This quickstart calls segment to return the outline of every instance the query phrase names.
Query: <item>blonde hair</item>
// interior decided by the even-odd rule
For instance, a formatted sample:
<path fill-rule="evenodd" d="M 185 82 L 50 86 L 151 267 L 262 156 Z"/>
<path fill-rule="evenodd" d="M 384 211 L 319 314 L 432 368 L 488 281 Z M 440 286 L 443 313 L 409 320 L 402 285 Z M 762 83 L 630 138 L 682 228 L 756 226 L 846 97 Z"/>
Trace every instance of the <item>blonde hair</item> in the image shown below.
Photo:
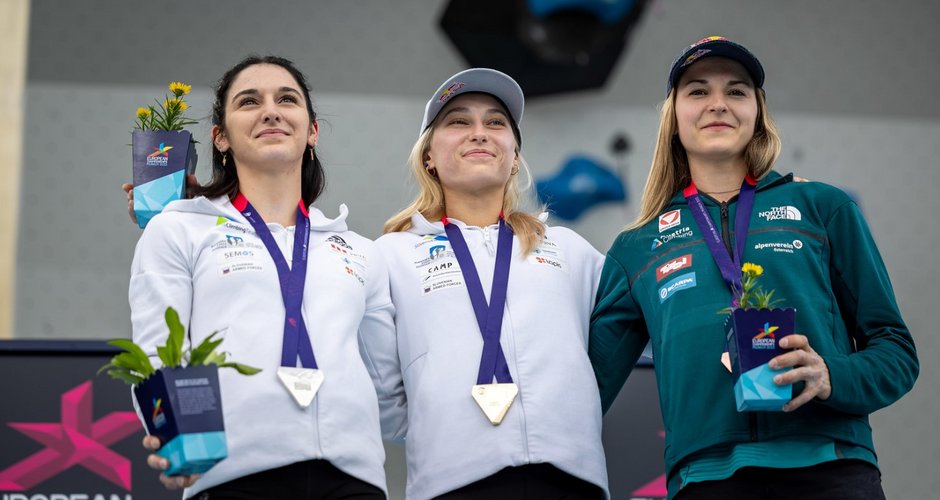
<path fill-rule="evenodd" d="M 408 162 L 412 176 L 417 180 L 419 191 L 414 201 L 389 219 L 384 226 L 384 233 L 407 231 L 412 227 L 411 216 L 417 212 L 430 221 L 438 220 L 445 215 L 445 203 L 443 190 L 437 177 L 431 175 L 425 167 L 425 159 L 429 151 L 434 128 L 433 124 L 420 135 L 409 156 Z M 525 210 L 527 205 L 535 205 L 531 194 L 532 178 L 527 164 L 517 149 L 519 156 L 519 171 L 517 175 L 512 175 L 505 187 L 502 206 L 502 210 L 506 221 L 520 241 L 523 255 L 527 255 L 543 241 L 546 226 L 535 216 Z"/>
<path fill-rule="evenodd" d="M 657 141 L 649 174 L 643 191 L 640 211 L 636 219 L 623 230 L 628 230 L 643 226 L 658 216 L 667 206 L 677 191 L 690 183 L 691 176 L 686 152 L 678 136 L 678 126 L 675 110 L 675 88 L 662 103 Z M 764 89 L 757 89 L 756 94 L 758 112 L 753 136 L 745 148 L 744 155 L 750 175 L 759 180 L 770 172 L 781 151 L 781 142 L 778 130 L 767 107 Z"/>

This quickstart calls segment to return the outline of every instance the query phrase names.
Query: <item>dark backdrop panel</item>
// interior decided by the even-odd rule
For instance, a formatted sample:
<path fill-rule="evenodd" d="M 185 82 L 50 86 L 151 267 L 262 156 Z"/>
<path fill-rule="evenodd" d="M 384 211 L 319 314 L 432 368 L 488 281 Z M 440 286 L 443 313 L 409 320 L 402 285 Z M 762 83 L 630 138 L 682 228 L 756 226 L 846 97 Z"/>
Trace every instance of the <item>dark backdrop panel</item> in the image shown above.
<path fill-rule="evenodd" d="M 88 498 L 154 500 L 181 498 L 181 492 L 166 491 L 158 481 L 156 472 L 145 466 L 146 453 L 140 443 L 144 434 L 142 426 L 133 411 L 129 387 L 104 375 L 95 376 L 96 372 L 116 351 L 102 342 L 82 341 L 44 342 L 0 341 L 0 500 L 23 500 L 33 498 Z"/>
<path fill-rule="evenodd" d="M 0 341 L 0 500 L 57 499 L 78 498 L 116 500 L 178 500 L 182 493 L 165 490 L 157 479 L 157 474 L 145 465 L 146 451 L 139 445 L 144 431 L 133 412 L 130 388 L 104 375 L 95 376 L 96 371 L 117 351 L 101 341 Z M 604 419 L 604 444 L 607 456 L 612 497 L 619 500 L 665 497 L 662 464 L 663 444 L 662 427 L 653 371 L 649 365 L 640 364 L 633 372 L 617 400 Z"/>

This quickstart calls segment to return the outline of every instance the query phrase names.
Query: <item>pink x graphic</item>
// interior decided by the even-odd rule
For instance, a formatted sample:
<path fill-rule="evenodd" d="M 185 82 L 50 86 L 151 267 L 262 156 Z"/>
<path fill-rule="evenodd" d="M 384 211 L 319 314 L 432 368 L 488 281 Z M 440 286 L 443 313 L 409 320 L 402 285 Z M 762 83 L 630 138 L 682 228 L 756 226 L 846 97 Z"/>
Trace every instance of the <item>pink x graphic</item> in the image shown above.
<path fill-rule="evenodd" d="M 96 421 L 92 421 L 92 382 L 89 380 L 64 393 L 61 398 L 61 421 L 57 423 L 8 423 L 17 431 L 47 447 L 0 472 L 0 491 L 22 491 L 27 490 L 76 465 L 80 465 L 88 470 L 129 491 L 131 490 L 131 462 L 107 447 L 142 429 L 141 425 L 134 412 L 113 412 Z"/>

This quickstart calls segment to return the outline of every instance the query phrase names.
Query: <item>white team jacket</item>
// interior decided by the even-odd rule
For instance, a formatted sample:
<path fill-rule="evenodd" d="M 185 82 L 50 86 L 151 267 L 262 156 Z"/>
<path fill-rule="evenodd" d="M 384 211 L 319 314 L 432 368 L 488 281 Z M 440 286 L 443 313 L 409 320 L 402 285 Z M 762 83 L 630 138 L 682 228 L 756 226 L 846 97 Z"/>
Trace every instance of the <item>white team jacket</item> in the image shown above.
<path fill-rule="evenodd" d="M 550 227 L 543 245 L 523 259 L 515 238 L 500 342 L 519 393 L 500 426 L 492 426 L 471 396 L 471 388 L 476 382 L 483 342 L 461 271 L 441 222 L 431 223 L 417 213 L 412 218 L 413 228 L 407 232 L 386 234 L 376 241 L 389 266 L 392 297 L 396 307 L 397 347 L 400 362 L 368 363 L 370 352 L 380 356 L 388 347 L 366 341 L 367 363 L 375 371 L 386 439 L 397 439 L 406 431 L 407 498 L 426 499 L 448 492 L 496 473 L 502 468 L 533 463 L 549 463 L 568 473 L 608 490 L 605 458 L 601 442 L 601 410 L 595 378 L 587 355 L 588 327 L 603 257 L 581 237 L 566 228 Z M 488 300 L 492 283 L 498 227 L 476 228 L 451 220 L 461 226 Z"/>
<path fill-rule="evenodd" d="M 310 207 L 311 229 L 303 311 L 317 362 L 326 377 L 313 403 L 306 409 L 300 408 L 275 376 L 280 362 L 285 311 L 274 261 L 251 226 L 226 198 L 209 199 L 202 197 L 170 203 L 162 213 L 152 219 L 138 242 L 132 266 L 129 294 L 134 338 L 155 360 L 155 346 L 164 342 L 167 332 L 163 315 L 167 306 L 173 306 L 188 329 L 186 343 L 197 343 L 217 329 L 225 337 L 220 349 L 229 352 L 232 360 L 264 369 L 254 376 L 243 376 L 231 369 L 219 369 L 228 451 L 228 456 L 183 493 L 186 498 L 215 485 L 256 472 L 310 459 L 325 459 L 348 474 L 386 490 L 383 449 L 376 392 L 360 355 L 358 331 L 381 337 L 394 336 L 393 307 L 390 301 L 386 265 L 373 242 L 346 229 L 346 205 L 340 206 L 340 215 L 332 220 Z M 268 224 L 286 260 L 292 260 L 293 228 Z"/>

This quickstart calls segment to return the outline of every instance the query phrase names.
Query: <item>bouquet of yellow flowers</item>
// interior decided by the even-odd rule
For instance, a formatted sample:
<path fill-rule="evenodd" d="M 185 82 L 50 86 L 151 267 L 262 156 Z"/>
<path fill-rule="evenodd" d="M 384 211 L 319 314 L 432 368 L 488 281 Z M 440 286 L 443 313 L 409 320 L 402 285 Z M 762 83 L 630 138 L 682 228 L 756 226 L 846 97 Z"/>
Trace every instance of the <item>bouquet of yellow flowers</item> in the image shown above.
<path fill-rule="evenodd" d="M 168 87 L 173 97 L 165 95 L 162 103 L 156 101 L 157 106 L 137 107 L 135 129 L 145 131 L 149 130 L 180 131 L 184 126 L 199 123 L 196 121 L 186 118 L 183 114 L 189 107 L 183 96 L 188 95 L 193 87 L 181 82 L 171 82 Z"/>
<path fill-rule="evenodd" d="M 735 308 L 742 309 L 770 309 L 783 302 L 783 299 L 773 299 L 775 290 L 765 291 L 758 283 L 758 279 L 764 272 L 763 267 L 757 264 L 748 262 L 743 264 L 742 269 L 742 287 L 737 296 L 733 299 L 732 306 L 722 309 L 718 314 L 730 314 Z"/>
<path fill-rule="evenodd" d="M 792 385 L 778 386 L 772 381 L 777 372 L 769 368 L 768 361 L 783 352 L 778 345 L 779 339 L 794 332 L 795 318 L 795 308 L 778 309 L 772 308 L 783 300 L 774 298 L 774 290 L 766 290 L 757 283 L 764 272 L 763 266 L 749 262 L 743 264 L 741 286 L 733 298 L 731 306 L 720 311 L 729 314 L 725 324 L 727 345 L 734 383 L 735 398 L 738 411 L 779 411 L 792 397 Z"/>
<path fill-rule="evenodd" d="M 183 198 L 186 176 L 194 173 L 197 160 L 193 137 L 184 127 L 198 122 L 185 117 L 184 113 L 189 107 L 184 97 L 190 93 L 191 86 L 181 82 L 171 82 L 168 87 L 171 95 L 165 94 L 162 102 L 155 100 L 155 105 L 137 108 L 133 137 L 134 210 L 141 228 L 145 227 L 151 218 L 162 211 L 169 202 Z"/>

